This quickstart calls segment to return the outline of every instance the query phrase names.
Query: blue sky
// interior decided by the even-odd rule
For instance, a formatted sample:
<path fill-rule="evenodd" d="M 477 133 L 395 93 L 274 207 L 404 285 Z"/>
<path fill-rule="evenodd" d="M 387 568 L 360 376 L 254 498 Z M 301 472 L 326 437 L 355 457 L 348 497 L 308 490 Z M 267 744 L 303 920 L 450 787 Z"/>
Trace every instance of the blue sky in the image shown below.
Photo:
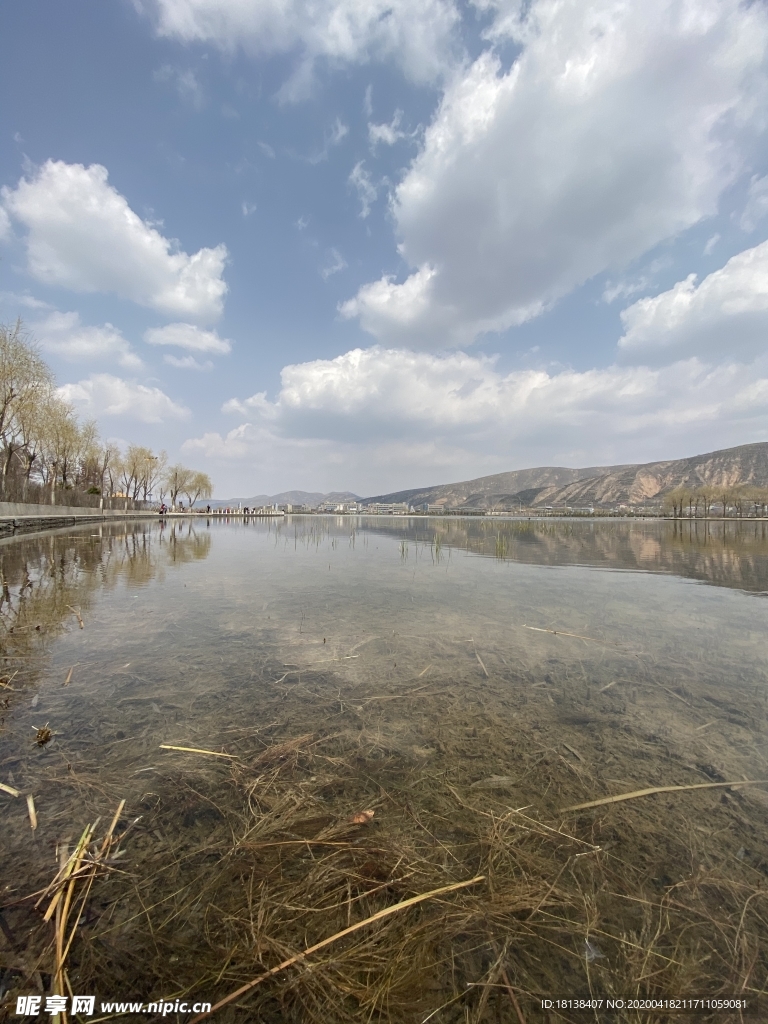
<path fill-rule="evenodd" d="M 78 0 L 29 0 L 0 9 L 3 48 L 0 146 L 0 320 L 22 317 L 56 372 L 63 395 L 109 439 L 143 442 L 210 473 L 221 497 L 295 488 L 373 493 L 541 464 L 586 465 L 670 458 L 768 438 L 768 152 L 766 148 L 768 10 L 762 0 L 525 0 Z"/>

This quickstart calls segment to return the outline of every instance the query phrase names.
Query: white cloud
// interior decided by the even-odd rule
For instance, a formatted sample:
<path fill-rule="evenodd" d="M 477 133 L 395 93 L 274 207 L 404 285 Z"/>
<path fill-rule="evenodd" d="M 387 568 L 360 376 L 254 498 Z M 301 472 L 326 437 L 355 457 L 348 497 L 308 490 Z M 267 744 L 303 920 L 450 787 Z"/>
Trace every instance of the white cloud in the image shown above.
<path fill-rule="evenodd" d="M 650 282 L 647 277 L 643 276 L 635 280 L 620 280 L 616 282 L 607 282 L 602 295 L 603 301 L 610 304 L 619 299 L 625 299 L 632 295 L 644 290 L 649 286 Z"/>
<path fill-rule="evenodd" d="M 328 259 L 325 265 L 321 268 L 320 273 L 324 280 L 326 280 L 335 274 L 347 268 L 348 264 L 339 251 L 335 248 L 331 248 L 328 253 Z"/>
<path fill-rule="evenodd" d="M 178 347 L 192 351 L 220 354 L 228 354 L 231 350 L 231 342 L 227 339 L 221 338 L 214 330 L 203 330 L 194 325 L 186 323 L 173 323 L 160 328 L 151 328 L 144 333 L 144 340 L 149 344 L 158 346 L 165 345 Z"/>
<path fill-rule="evenodd" d="M 739 221 L 740 227 L 747 232 L 755 231 L 758 223 L 768 214 L 768 176 L 760 177 L 754 176 L 750 182 L 745 207 Z"/>
<path fill-rule="evenodd" d="M 26 240 L 29 270 L 37 280 L 77 291 L 114 293 L 157 311 L 204 322 L 216 319 L 221 313 L 227 287 L 222 278 L 227 256 L 226 246 L 203 248 L 190 256 L 133 211 L 124 196 L 108 183 L 108 170 L 97 163 L 88 167 L 49 160 L 30 179 L 22 178 L 16 189 L 3 188 L 2 195 L 7 210 L 29 230 Z"/>
<path fill-rule="evenodd" d="M 625 333 L 619 342 L 620 350 L 634 360 L 664 361 L 691 356 L 749 359 L 768 353 L 768 241 L 731 257 L 723 267 L 707 276 L 697 286 L 695 273 L 690 275 L 671 289 L 656 296 L 641 299 L 621 313 Z"/>
<path fill-rule="evenodd" d="M 174 401 L 159 388 L 144 385 L 108 374 L 92 374 L 89 378 L 59 387 L 59 393 L 63 399 L 75 405 L 79 412 L 88 417 L 109 416 L 123 416 L 147 423 L 161 423 L 170 419 L 185 419 L 191 414 L 188 408 Z"/>
<path fill-rule="evenodd" d="M 13 233 L 11 223 L 8 214 L 4 208 L 0 205 L 0 242 L 9 242 L 13 237 Z"/>
<path fill-rule="evenodd" d="M 30 325 L 34 335 L 44 350 L 71 362 L 88 362 L 109 361 L 131 370 L 142 369 L 142 361 L 119 330 L 109 323 L 99 326 L 82 325 L 79 313 L 54 311 L 44 320 Z"/>
<path fill-rule="evenodd" d="M 243 201 L 241 205 L 241 210 L 243 217 L 247 218 L 257 211 L 257 204 Z"/>
<path fill-rule="evenodd" d="M 178 95 L 183 101 L 187 102 L 197 110 L 201 110 L 204 104 L 204 92 L 194 73 L 191 69 L 183 70 L 170 65 L 164 65 L 154 73 L 155 80 L 159 82 L 172 82 Z"/>
<path fill-rule="evenodd" d="M 18 293 L 5 291 L 0 293 L 0 303 L 9 306 L 22 306 L 25 308 L 36 310 L 53 310 L 54 307 L 49 303 L 38 299 L 34 296 L 28 293 Z"/>
<path fill-rule="evenodd" d="M 407 137 L 407 133 L 401 130 L 400 126 L 402 119 L 403 111 L 398 109 L 395 113 L 391 122 L 379 124 L 371 123 L 368 124 L 369 143 L 373 151 L 379 143 L 386 145 L 393 145 L 401 139 Z"/>
<path fill-rule="evenodd" d="M 362 325 L 381 339 L 398 344 L 438 347 L 469 342 L 479 333 L 520 324 L 599 272 L 618 270 L 657 245 L 716 212 L 719 198 L 752 158 L 754 139 L 765 123 L 768 14 L 764 5 L 731 0 L 648 0 L 644 5 L 618 0 L 533 0 L 526 4 L 485 4 L 499 13 L 492 34 L 520 46 L 519 55 L 507 72 L 493 52 L 486 52 L 453 79 L 425 136 L 424 146 L 396 190 L 392 205 L 403 256 L 416 275 L 402 284 L 389 277 L 363 288 L 343 312 L 360 316 Z"/>
<path fill-rule="evenodd" d="M 667 271 L 672 265 L 672 258 L 667 254 L 650 261 L 644 268 L 643 272 L 634 278 L 626 278 L 615 281 L 607 281 L 602 295 L 603 301 L 609 304 L 619 299 L 625 299 L 640 292 L 650 290 L 653 286 L 658 274 L 662 271 Z M 714 236 L 716 241 L 720 236 Z"/>
<path fill-rule="evenodd" d="M 337 116 L 332 125 L 324 134 L 324 140 L 322 148 L 309 157 L 309 163 L 315 165 L 328 159 L 331 149 L 340 144 L 344 138 L 349 134 L 349 128 Z"/>
<path fill-rule="evenodd" d="M 660 457 L 674 450 L 682 454 L 768 437 L 768 355 L 754 362 L 685 360 L 656 369 L 645 366 L 615 366 L 581 372 L 562 368 L 499 372 L 495 359 L 458 352 L 444 355 L 376 347 L 365 350 L 356 349 L 334 359 L 320 360 L 284 367 L 280 391 L 273 402 L 262 391 L 248 399 L 227 401 L 223 410 L 246 421 L 227 434 L 211 432 L 186 443 L 190 450 L 259 467 L 286 480 L 290 470 L 308 486 L 307 475 L 369 493 L 424 483 L 424 465 L 429 465 L 432 479 L 459 479 L 525 465 L 611 463 Z"/>
<path fill-rule="evenodd" d="M 191 369 L 197 371 L 206 372 L 212 370 L 214 366 L 213 361 L 207 360 L 201 363 L 194 356 L 177 357 L 166 353 L 163 358 L 165 363 L 176 368 L 185 369 Z"/>
<path fill-rule="evenodd" d="M 422 82 L 437 79 L 453 61 L 454 35 L 460 17 L 454 0 L 328 0 L 318 3 L 313 0 L 144 0 L 143 6 L 153 11 L 158 34 L 188 42 L 210 42 L 228 51 L 242 48 L 253 54 L 296 53 L 300 67 L 283 95 L 292 98 L 304 97 L 311 86 L 314 65 L 320 58 L 335 64 L 362 63 L 378 59 L 393 59 L 413 81 Z"/>
<path fill-rule="evenodd" d="M 703 252 L 704 255 L 711 255 L 720 239 L 721 235 L 716 232 L 707 241 L 704 247 Z"/>
<path fill-rule="evenodd" d="M 361 211 L 359 216 L 364 219 L 368 217 L 372 205 L 377 199 L 378 191 L 371 178 L 362 161 L 360 161 L 354 167 L 348 178 L 348 182 L 357 190 L 361 205 Z"/>

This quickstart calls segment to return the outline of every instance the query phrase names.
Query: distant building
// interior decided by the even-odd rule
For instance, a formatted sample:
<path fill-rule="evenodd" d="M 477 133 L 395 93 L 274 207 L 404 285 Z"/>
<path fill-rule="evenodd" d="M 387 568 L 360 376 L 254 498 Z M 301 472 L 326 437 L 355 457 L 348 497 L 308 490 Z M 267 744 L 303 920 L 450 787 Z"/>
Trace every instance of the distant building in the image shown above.
<path fill-rule="evenodd" d="M 372 503 L 365 507 L 365 511 L 372 514 L 408 515 L 409 507 L 407 503 Z"/>

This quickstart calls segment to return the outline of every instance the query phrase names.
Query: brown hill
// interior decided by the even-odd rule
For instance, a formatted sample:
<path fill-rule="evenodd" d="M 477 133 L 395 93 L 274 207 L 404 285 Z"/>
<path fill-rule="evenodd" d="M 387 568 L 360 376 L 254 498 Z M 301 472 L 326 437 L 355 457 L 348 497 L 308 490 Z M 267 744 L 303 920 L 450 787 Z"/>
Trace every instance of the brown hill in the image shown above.
<path fill-rule="evenodd" d="M 565 506 L 573 507 L 659 504 L 665 494 L 679 486 L 697 487 L 706 484 L 714 487 L 747 484 L 768 487 L 768 442 L 761 442 L 686 458 L 642 464 L 576 469 L 557 467 L 544 467 L 498 474 L 458 483 L 397 492 L 364 499 L 368 502 L 406 502 L 415 506 L 426 503 L 457 507 L 494 508 Z"/>

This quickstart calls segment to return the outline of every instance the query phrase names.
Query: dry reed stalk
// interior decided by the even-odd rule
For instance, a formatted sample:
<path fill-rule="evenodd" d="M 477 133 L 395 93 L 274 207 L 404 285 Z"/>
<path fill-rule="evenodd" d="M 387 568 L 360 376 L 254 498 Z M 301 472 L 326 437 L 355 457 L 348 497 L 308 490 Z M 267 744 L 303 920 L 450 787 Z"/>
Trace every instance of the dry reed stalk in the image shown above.
<path fill-rule="evenodd" d="M 193 1019 L 191 1024 L 196 1024 L 253 989 L 264 981 L 303 960 L 312 954 L 344 937 L 387 917 L 432 898 L 473 885 L 485 880 L 485 875 L 478 875 L 471 879 L 441 887 L 418 895 L 386 908 L 344 929 L 291 957 L 255 978 L 216 1003 L 209 1011 L 200 1014 Z"/>
<path fill-rule="evenodd" d="M 501 971 L 501 976 L 504 982 L 505 986 L 518 1018 L 519 1024 L 526 1024 L 525 1019 L 507 975 L 506 971 L 503 967 Z"/>
<path fill-rule="evenodd" d="M 738 787 L 752 785 L 768 784 L 768 780 L 736 780 L 738 781 L 654 787 L 647 788 L 570 806 L 561 809 L 560 813 L 563 813 L 621 802 L 645 796 L 661 793 L 676 792 L 727 787 Z"/>
<path fill-rule="evenodd" d="M 80 612 L 76 609 L 70 605 L 67 605 L 67 608 L 73 612 L 77 617 L 80 629 L 84 629 L 84 623 Z"/>
<path fill-rule="evenodd" d="M 10 786 L 0 782 L 0 791 L 1 791 L 13 797 L 18 797 L 22 794 L 18 790 Z"/>
<path fill-rule="evenodd" d="M 71 681 L 73 674 L 74 670 L 74 666 L 69 669 L 69 670 L 65 680 L 62 685 L 65 687 L 69 685 Z"/>
<path fill-rule="evenodd" d="M 30 822 L 32 830 L 36 830 L 38 826 L 38 822 L 34 800 L 33 795 L 28 793 L 26 800 Z"/>
<path fill-rule="evenodd" d="M 47 923 L 55 915 L 54 933 L 55 961 L 53 983 L 53 994 L 66 995 L 70 987 L 66 972 L 67 959 L 84 908 L 93 883 L 99 870 L 110 853 L 114 841 L 114 832 L 125 804 L 122 799 L 98 850 L 89 854 L 96 826 L 91 824 L 86 826 L 72 854 L 67 856 L 66 848 L 62 850 L 59 869 L 55 878 L 40 897 L 36 906 L 55 889 L 54 895 L 42 919 Z M 70 928 L 69 921 L 76 898 L 81 903 Z M 83 891 L 76 897 L 77 884 L 81 879 L 86 882 Z M 66 1012 L 62 1012 L 61 1024 L 67 1024 Z"/>
<path fill-rule="evenodd" d="M 237 755 L 200 748 L 193 748 L 182 746 L 164 744 L 160 744 L 160 749 L 179 751 L 233 759 L 239 759 Z"/>
<path fill-rule="evenodd" d="M 545 628 L 531 626 L 523 624 L 522 628 L 547 633 L 554 635 L 565 636 L 580 639 L 587 641 L 594 642 L 621 649 L 625 649 L 623 645 L 613 642 L 601 639 L 572 633 L 572 632 L 561 631 Z"/>

